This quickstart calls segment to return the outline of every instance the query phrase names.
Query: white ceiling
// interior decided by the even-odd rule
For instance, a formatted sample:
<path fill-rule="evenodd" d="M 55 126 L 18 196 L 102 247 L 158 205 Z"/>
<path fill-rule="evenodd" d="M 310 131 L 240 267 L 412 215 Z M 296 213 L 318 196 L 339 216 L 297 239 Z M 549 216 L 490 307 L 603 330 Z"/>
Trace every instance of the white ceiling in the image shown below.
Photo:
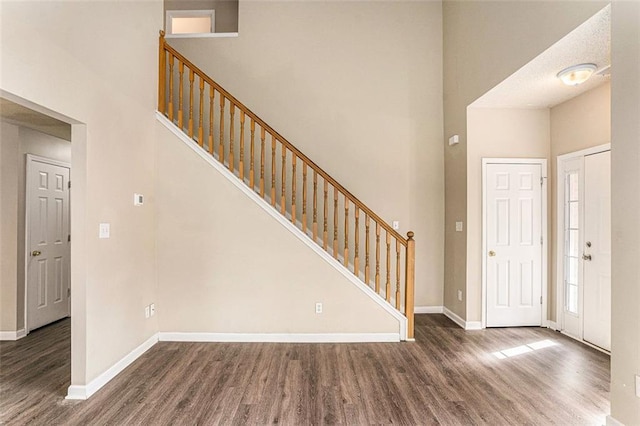
<path fill-rule="evenodd" d="M 606 7 L 492 89 L 476 100 L 469 106 L 485 108 L 550 108 L 609 81 L 608 71 L 601 75 L 597 73 L 610 65 L 610 5 Z M 597 67 L 596 73 L 586 82 L 577 86 L 566 86 L 555 76 L 566 67 L 583 63 L 594 63 Z"/>
<path fill-rule="evenodd" d="M 61 121 L 13 102 L 4 98 L 0 98 L 0 119 L 11 124 L 22 126 L 47 134 L 66 140 L 71 141 L 71 126 L 67 123 Z"/>

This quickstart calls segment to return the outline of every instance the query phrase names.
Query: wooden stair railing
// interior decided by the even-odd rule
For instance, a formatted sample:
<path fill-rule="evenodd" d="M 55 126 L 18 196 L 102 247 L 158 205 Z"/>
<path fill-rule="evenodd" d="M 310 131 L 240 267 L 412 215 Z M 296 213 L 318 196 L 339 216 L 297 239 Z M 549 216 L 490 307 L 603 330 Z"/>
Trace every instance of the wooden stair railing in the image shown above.
<path fill-rule="evenodd" d="M 161 30 L 159 41 L 159 77 L 158 110 L 212 156 L 224 165 L 314 241 L 339 260 L 340 256 L 345 267 L 351 267 L 354 274 L 399 311 L 408 318 L 407 336 L 411 339 L 414 335 L 414 305 L 415 249 L 414 232 L 408 232 L 406 239 L 259 117 L 167 43 Z M 370 258 L 372 223 L 375 235 L 375 263 L 372 282 L 372 262 Z M 364 266 L 362 269 L 360 248 L 364 244 Z M 318 197 L 322 200 L 322 222 L 320 218 Z M 360 233 L 360 221 L 364 217 L 364 235 Z M 302 201 L 298 200 L 298 186 L 302 187 Z M 245 146 L 249 143 L 248 167 Z M 311 199 L 311 215 L 308 214 L 309 195 Z M 239 139 L 236 139 L 236 130 L 239 126 Z M 248 120 L 249 137 L 245 134 Z M 384 250 L 385 262 L 380 261 Z M 313 176 L 309 184 L 309 170 Z M 348 245 L 353 241 L 353 251 Z M 385 276 L 384 287 L 380 281 Z M 280 152 L 279 162 L 277 156 L 278 147 Z M 340 218 L 342 208 L 344 222 Z M 404 286 L 400 281 L 404 274 Z"/>

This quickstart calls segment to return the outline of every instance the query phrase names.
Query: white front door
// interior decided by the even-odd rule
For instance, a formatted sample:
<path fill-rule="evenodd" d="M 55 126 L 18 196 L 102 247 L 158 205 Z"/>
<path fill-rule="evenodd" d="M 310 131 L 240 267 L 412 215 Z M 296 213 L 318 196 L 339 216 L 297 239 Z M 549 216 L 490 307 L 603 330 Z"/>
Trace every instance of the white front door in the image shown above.
<path fill-rule="evenodd" d="M 486 265 L 486 327 L 507 326 L 541 326 L 542 317 L 542 164 L 487 164 L 485 171 L 485 231 L 486 250 L 484 254 Z"/>
<path fill-rule="evenodd" d="M 584 281 L 583 340 L 610 351 L 611 343 L 611 208 L 610 151 L 601 153 L 585 156 L 584 163 L 585 182 L 584 193 L 584 221 L 583 272 Z"/>
<path fill-rule="evenodd" d="M 47 160 L 35 158 L 30 156 L 28 160 L 27 193 L 26 207 L 28 224 L 27 247 L 27 332 L 69 315 L 70 260 L 69 225 L 69 168 L 47 163 Z"/>

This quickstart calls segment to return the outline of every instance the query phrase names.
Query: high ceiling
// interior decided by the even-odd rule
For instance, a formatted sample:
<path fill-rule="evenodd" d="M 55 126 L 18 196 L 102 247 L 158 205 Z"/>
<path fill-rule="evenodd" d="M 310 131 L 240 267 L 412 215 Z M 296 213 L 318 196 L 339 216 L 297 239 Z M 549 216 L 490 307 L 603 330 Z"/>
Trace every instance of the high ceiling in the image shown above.
<path fill-rule="evenodd" d="M 491 108 L 550 108 L 609 81 L 610 51 L 611 40 L 610 33 L 610 5 L 606 7 L 513 74 L 471 104 L 472 107 Z M 598 69 L 589 80 L 579 86 L 566 86 L 556 77 L 559 72 L 568 67 L 584 63 L 595 63 Z"/>
<path fill-rule="evenodd" d="M 71 141 L 71 126 L 67 123 L 61 121 L 47 115 L 35 111 L 6 99 L 0 97 L 0 119 L 9 123 L 25 127 L 66 140 Z"/>

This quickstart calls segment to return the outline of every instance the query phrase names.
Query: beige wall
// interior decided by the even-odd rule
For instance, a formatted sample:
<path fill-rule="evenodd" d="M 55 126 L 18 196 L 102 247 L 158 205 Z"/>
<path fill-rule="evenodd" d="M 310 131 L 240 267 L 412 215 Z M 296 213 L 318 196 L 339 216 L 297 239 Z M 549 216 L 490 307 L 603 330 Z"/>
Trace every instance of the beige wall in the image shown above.
<path fill-rule="evenodd" d="M 86 2 L 47 1 L 43 2 L 3 2 L 0 12 L 1 58 L 0 88 L 87 124 L 72 127 L 72 179 L 75 183 L 72 198 L 72 348 L 72 385 L 83 385 L 102 373 L 156 332 L 155 317 L 149 320 L 144 318 L 144 306 L 156 300 L 154 181 L 155 110 L 157 87 L 157 34 L 162 25 L 163 2 L 146 0 L 123 3 L 118 1 Z M 111 222 L 111 239 L 98 240 L 99 222 Z M 135 208 L 132 201 L 134 191 L 146 195 L 145 207 Z"/>
<path fill-rule="evenodd" d="M 7 223 L 2 235 L 11 239 L 2 246 L 7 247 L 6 260 L 3 255 L 3 276 L 4 272 L 4 260 L 16 263 L 7 269 L 8 273 L 15 268 L 15 278 L 6 280 L 0 288 L 3 312 L 7 308 L 7 315 L 16 316 L 14 328 L 1 327 L 3 331 L 16 331 L 24 328 L 24 262 L 25 248 L 24 244 L 25 226 L 25 198 L 26 154 L 32 154 L 55 160 L 71 163 L 71 147 L 69 142 L 34 130 L 2 122 L 0 132 L 2 136 L 2 145 L 15 154 L 2 157 L 2 168 L 12 173 L 10 180 L 16 185 L 11 188 L 7 188 L 8 194 L 17 194 L 16 204 L 6 204 L 13 213 L 15 209 L 15 223 Z M 9 147 L 14 144 L 17 149 Z"/>
<path fill-rule="evenodd" d="M 612 105 L 611 126 L 612 148 L 612 325 L 611 388 L 611 416 L 626 425 L 640 425 L 640 400 L 635 393 L 634 376 L 640 374 L 640 225 L 638 218 L 640 207 L 640 2 L 614 1 L 612 5 L 612 78 L 611 97 Z"/>
<path fill-rule="evenodd" d="M 171 44 L 211 75 L 222 85 L 300 149 L 388 222 L 399 220 L 402 234 L 412 229 L 416 235 L 416 306 L 442 306 L 443 257 L 442 252 L 443 229 L 442 74 L 442 39 L 441 4 L 437 2 L 270 2 L 242 1 L 240 5 L 240 37 L 233 39 L 170 40 Z"/>
<path fill-rule="evenodd" d="M 399 333 L 399 322 L 294 235 L 160 124 L 158 124 L 157 168 L 157 253 L 159 297 L 158 310 L 160 332 L 269 333 Z M 315 302 L 323 302 L 323 314 L 315 314 Z"/>
<path fill-rule="evenodd" d="M 455 232 L 455 221 L 467 221 L 467 157 L 466 110 L 468 105 L 579 25 L 608 3 L 600 1 L 561 1 L 551 2 L 529 1 L 483 1 L 445 0 L 443 4 L 444 30 L 444 131 L 445 139 L 454 134 L 460 134 L 460 144 L 452 149 L 445 149 L 445 271 L 444 304 L 463 318 L 467 317 L 466 304 L 457 301 L 456 292 L 465 288 L 467 264 L 467 232 Z"/>
<path fill-rule="evenodd" d="M 549 266 L 550 270 L 548 315 L 550 320 L 557 321 L 556 311 L 557 307 L 557 231 L 558 227 L 557 214 L 557 157 L 560 155 L 611 142 L 611 88 L 608 82 L 587 92 L 568 101 L 556 106 L 551 109 L 551 152 L 549 189 L 551 193 L 549 215 L 551 226 Z"/>
<path fill-rule="evenodd" d="M 0 254 L 0 331 L 17 331 L 20 327 L 17 316 L 17 265 L 18 179 L 19 127 L 0 122 Z"/>
<path fill-rule="evenodd" d="M 548 109 L 507 109 L 467 108 L 467 224 L 467 264 L 466 303 L 467 321 L 481 321 L 482 282 L 482 158 L 541 158 L 548 159 L 550 146 L 550 115 Z"/>
<path fill-rule="evenodd" d="M 238 10 L 239 0 L 164 0 L 164 10 L 215 10 L 215 32 L 219 33 L 238 32 Z"/>

